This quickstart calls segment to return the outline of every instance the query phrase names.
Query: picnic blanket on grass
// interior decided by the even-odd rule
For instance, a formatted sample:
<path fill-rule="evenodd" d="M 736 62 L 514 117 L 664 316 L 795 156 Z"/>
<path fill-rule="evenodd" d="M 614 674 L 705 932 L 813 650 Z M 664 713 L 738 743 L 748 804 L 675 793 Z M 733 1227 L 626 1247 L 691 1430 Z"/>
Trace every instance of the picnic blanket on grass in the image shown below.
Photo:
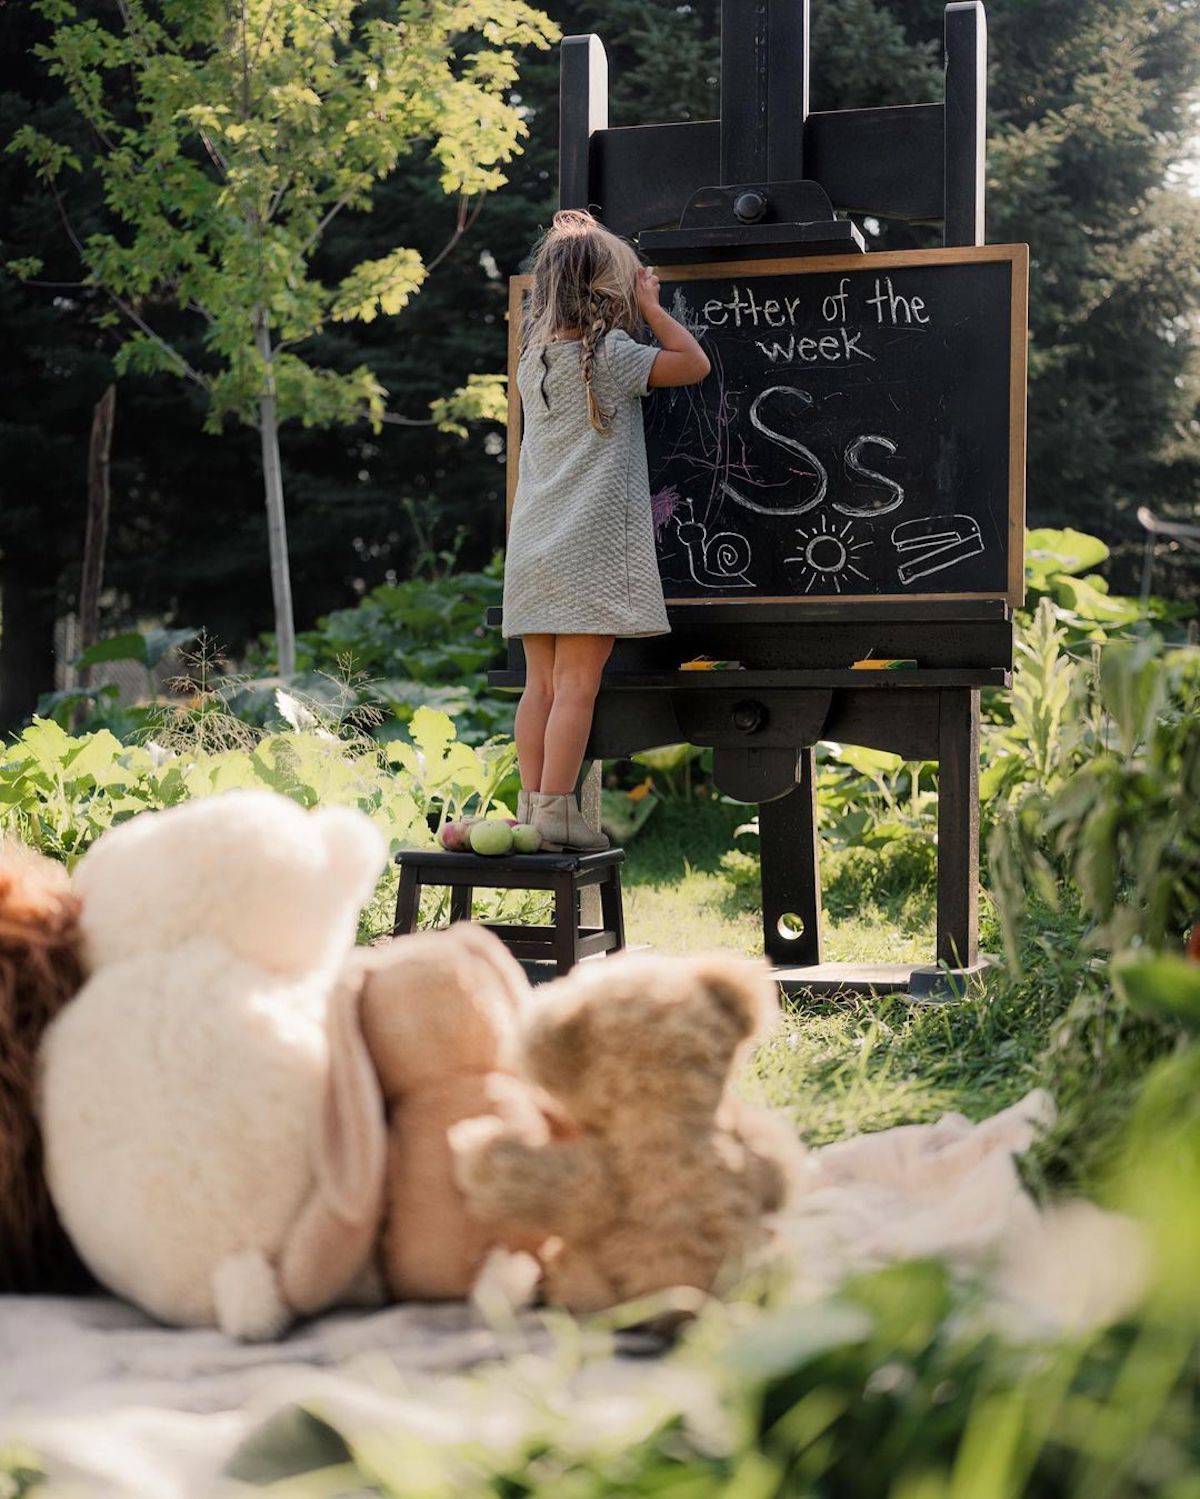
<path fill-rule="evenodd" d="M 656 1347 L 642 1335 L 579 1330 L 564 1317 L 527 1310 L 490 1322 L 474 1304 L 402 1305 L 374 1311 L 344 1310 L 301 1325 L 275 1344 L 237 1344 L 216 1331 L 167 1329 L 113 1298 L 0 1298 L 0 1441 L 26 1444 L 60 1492 L 113 1499 L 202 1499 L 340 1460 L 337 1432 L 403 1434 L 456 1446 L 511 1440 L 513 1431 L 553 1412 L 555 1442 L 604 1426 L 604 1412 L 638 1410 L 640 1420 L 660 1419 L 696 1373 L 667 1360 L 630 1357 Z M 828 1303 L 845 1276 L 903 1259 L 937 1257 L 983 1282 L 996 1325 L 1019 1340 L 1106 1324 L 1135 1304 L 1148 1267 L 1139 1231 L 1130 1221 L 1081 1202 L 1040 1210 L 1022 1186 L 1014 1161 L 1053 1116 L 1051 1100 L 1039 1091 L 981 1124 L 950 1114 L 936 1124 L 886 1130 L 811 1152 L 796 1202 L 779 1224 L 797 1295 L 812 1304 Z M 542 1395 L 512 1410 L 515 1390 L 549 1380 Z M 567 1328 L 572 1349 L 568 1370 L 560 1355 Z"/>

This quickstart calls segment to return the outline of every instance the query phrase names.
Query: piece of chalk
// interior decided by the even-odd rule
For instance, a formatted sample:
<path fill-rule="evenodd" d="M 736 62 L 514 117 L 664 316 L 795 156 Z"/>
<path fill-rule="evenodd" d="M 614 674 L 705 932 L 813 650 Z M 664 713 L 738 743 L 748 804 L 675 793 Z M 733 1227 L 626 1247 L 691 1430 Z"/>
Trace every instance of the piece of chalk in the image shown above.
<path fill-rule="evenodd" d="M 699 657 L 690 661 L 681 663 L 679 669 L 687 671 L 742 670 L 742 663 L 730 660 L 715 660 L 703 657 Z"/>
<path fill-rule="evenodd" d="M 851 670 L 890 670 L 913 669 L 917 667 L 916 659 L 898 658 L 869 658 L 852 663 Z"/>

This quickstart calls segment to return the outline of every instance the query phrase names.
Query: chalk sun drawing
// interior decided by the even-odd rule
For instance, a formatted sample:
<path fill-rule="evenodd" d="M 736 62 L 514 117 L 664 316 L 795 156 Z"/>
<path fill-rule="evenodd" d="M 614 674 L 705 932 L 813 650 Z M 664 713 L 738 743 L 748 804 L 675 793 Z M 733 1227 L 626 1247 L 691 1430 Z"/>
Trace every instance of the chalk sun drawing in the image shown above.
<path fill-rule="evenodd" d="M 693 580 L 699 586 L 712 589 L 749 588 L 754 586 L 745 573 L 752 560 L 751 548 L 745 537 L 736 532 L 724 532 L 709 536 L 707 525 L 694 519 L 693 505 L 689 499 L 680 499 L 675 506 L 674 517 L 679 539 L 687 549 L 689 569 Z"/>
<path fill-rule="evenodd" d="M 898 564 L 899 581 L 904 587 L 983 553 L 985 548 L 979 525 L 972 516 L 961 514 L 913 517 L 896 525 L 891 532 L 892 543 L 897 553 L 906 559 Z"/>
<path fill-rule="evenodd" d="M 818 526 L 808 530 L 800 527 L 794 528 L 802 544 L 800 552 L 785 557 L 785 563 L 798 563 L 800 579 L 807 579 L 803 592 L 809 593 L 818 582 L 825 587 L 831 586 L 840 594 L 844 580 L 848 588 L 853 587 L 848 575 L 853 575 L 865 582 L 870 580 L 855 564 L 856 555 L 870 548 L 870 541 L 855 539 L 852 526 L 848 521 L 838 532 L 828 522 L 828 517 L 823 515 Z"/>

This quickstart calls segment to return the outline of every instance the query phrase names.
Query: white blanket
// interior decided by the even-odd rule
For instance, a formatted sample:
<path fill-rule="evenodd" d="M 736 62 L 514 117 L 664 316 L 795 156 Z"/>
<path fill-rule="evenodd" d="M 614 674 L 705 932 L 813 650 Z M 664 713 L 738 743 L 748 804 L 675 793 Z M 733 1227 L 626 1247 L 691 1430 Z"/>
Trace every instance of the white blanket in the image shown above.
<path fill-rule="evenodd" d="M 555 1339 L 544 1317 L 526 1312 L 499 1331 L 466 1305 L 341 1312 L 302 1327 L 277 1344 L 238 1346 L 214 1331 L 167 1330 L 112 1299 L 0 1298 L 0 1438 L 31 1445 L 53 1477 L 83 1495 L 192 1499 L 224 1491 L 218 1475 L 263 1441 L 282 1451 L 308 1431 L 297 1405 L 337 1415 L 339 1429 L 433 1432 L 450 1444 L 487 1436 L 497 1403 L 509 1398 L 511 1363 L 474 1382 L 455 1377 L 456 1372 L 521 1353 L 525 1379 L 534 1365 L 555 1379 Z M 1023 1189 L 1014 1161 L 1054 1113 L 1048 1097 L 1038 1092 L 981 1125 L 951 1114 L 935 1125 L 893 1129 L 812 1152 L 797 1200 L 780 1225 L 801 1296 L 826 1299 L 847 1274 L 901 1259 L 935 1256 L 986 1282 L 994 1320 L 1017 1338 L 1104 1324 L 1136 1302 L 1147 1268 L 1136 1226 L 1082 1202 L 1040 1211 Z M 595 1410 L 632 1401 L 646 1419 L 672 1397 L 670 1364 L 612 1357 L 611 1342 L 556 1394 L 557 1441 L 574 1428 L 595 1429 Z"/>

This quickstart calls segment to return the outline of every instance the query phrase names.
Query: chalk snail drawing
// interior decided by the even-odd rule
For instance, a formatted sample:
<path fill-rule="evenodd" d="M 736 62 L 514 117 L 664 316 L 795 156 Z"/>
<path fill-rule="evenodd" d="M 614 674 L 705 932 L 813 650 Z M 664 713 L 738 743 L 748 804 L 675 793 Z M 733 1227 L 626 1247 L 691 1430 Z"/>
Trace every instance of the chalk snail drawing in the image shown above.
<path fill-rule="evenodd" d="M 693 581 L 701 587 L 717 589 L 726 588 L 750 588 L 754 585 L 746 575 L 752 556 L 750 545 L 744 536 L 734 532 L 722 532 L 710 536 L 706 524 L 695 519 L 692 501 L 682 498 L 676 505 L 674 515 L 678 537 L 687 550 L 689 567 Z"/>

